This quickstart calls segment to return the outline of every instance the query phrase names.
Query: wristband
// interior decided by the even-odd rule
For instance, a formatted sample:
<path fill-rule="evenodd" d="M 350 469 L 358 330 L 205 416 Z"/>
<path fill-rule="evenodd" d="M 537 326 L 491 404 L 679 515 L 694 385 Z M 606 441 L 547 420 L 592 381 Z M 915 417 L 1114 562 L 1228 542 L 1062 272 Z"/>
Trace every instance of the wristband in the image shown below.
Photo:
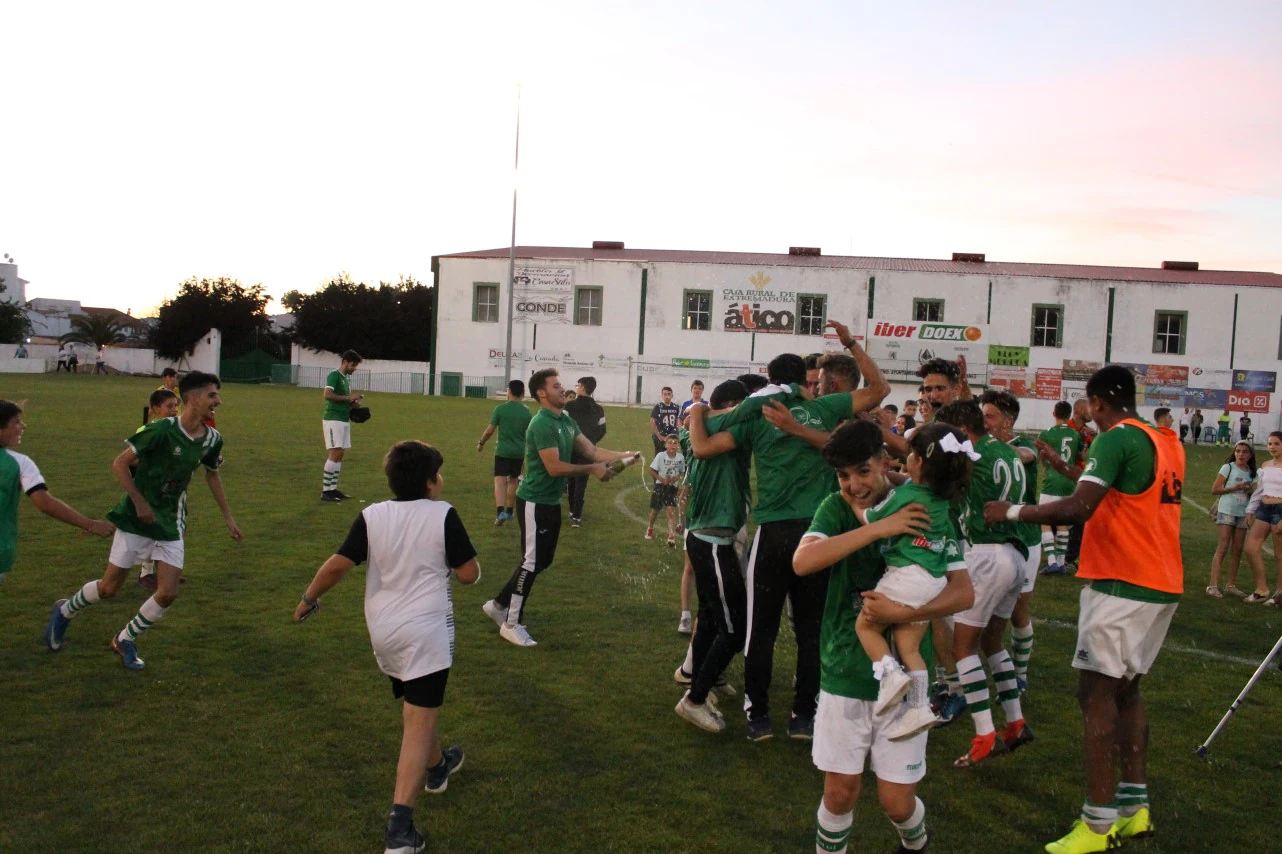
<path fill-rule="evenodd" d="M 1020 511 L 1026 506 L 1018 503 L 1010 506 L 1006 512 L 1006 519 L 1009 521 L 1016 522 L 1020 521 Z"/>

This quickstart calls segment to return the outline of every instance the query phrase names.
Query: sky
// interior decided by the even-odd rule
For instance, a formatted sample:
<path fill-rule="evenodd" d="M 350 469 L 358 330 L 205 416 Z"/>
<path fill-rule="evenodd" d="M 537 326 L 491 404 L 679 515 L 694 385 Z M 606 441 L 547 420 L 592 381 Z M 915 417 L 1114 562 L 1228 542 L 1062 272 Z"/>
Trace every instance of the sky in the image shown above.
<path fill-rule="evenodd" d="M 40 3 L 0 0 L 0 250 L 16 258 L 30 298 L 51 296 L 148 315 L 187 278 L 229 276 L 279 297 L 289 290 L 314 291 L 342 271 L 369 284 L 405 275 L 429 282 L 431 256 L 509 245 L 513 186 L 519 185 L 518 244 L 587 246 L 594 240 L 622 240 L 631 248 L 785 252 L 792 245 L 819 246 L 827 254 L 947 258 L 953 251 L 984 252 L 990 260 L 1156 266 L 1164 260 L 1197 260 L 1203 269 L 1282 270 L 1282 4 L 1266 2 L 986 3 L 745 2 L 289 3 Z M 520 94 L 520 169 L 513 171 L 518 86 Z"/>

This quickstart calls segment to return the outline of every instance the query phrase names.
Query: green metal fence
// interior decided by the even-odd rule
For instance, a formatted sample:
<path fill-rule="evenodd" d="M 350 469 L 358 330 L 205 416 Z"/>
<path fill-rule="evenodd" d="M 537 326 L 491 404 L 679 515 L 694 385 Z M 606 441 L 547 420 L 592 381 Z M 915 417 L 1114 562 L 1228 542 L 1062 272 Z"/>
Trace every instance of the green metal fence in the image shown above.
<path fill-rule="evenodd" d="M 250 383 L 264 383 L 274 381 L 276 367 L 288 367 L 288 363 L 260 349 L 256 349 L 240 356 L 224 358 L 220 361 L 219 375 L 221 380 L 225 382 Z"/>

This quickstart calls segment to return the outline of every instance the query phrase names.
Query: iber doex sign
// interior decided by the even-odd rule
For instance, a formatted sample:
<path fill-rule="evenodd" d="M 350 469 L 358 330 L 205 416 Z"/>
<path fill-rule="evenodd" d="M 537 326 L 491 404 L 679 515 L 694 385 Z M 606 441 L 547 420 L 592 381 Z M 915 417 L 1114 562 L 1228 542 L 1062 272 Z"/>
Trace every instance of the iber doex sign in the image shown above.
<path fill-rule="evenodd" d="M 982 331 L 974 326 L 951 326 L 939 324 L 897 324 L 886 322 L 876 322 L 873 333 L 873 337 L 904 338 L 916 338 L 922 340 L 947 341 L 977 341 L 982 335 Z"/>

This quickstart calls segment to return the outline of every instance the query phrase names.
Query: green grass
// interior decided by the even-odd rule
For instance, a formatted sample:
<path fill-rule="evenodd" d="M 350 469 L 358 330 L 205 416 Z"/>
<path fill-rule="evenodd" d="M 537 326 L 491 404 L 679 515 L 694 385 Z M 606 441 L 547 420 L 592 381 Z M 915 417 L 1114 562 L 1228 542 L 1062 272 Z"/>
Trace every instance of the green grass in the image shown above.
<path fill-rule="evenodd" d="M 229 386 L 218 419 L 226 440 L 224 481 L 246 542 L 232 544 L 198 475 L 193 484 L 185 586 L 177 605 L 139 645 L 149 667 L 140 674 L 123 671 L 107 643 L 146 595 L 134 585 L 75 619 L 64 652 L 51 656 L 40 641 L 49 606 L 103 571 L 109 545 L 45 518 L 24 501 L 18 566 L 0 590 L 0 851 L 381 851 L 400 735 L 399 709 L 372 658 L 362 613 L 363 575 L 359 568 L 326 598 L 324 611 L 302 627 L 289 620 L 299 595 L 319 564 L 339 545 L 358 507 L 318 504 L 322 457 L 319 391 L 265 386 Z M 680 558 L 615 506 L 643 516 L 646 498 L 635 473 L 589 488 L 586 527 L 564 530 L 557 561 L 537 584 L 528 615 L 538 648 L 521 651 L 499 640 L 480 608 L 518 561 L 517 528 L 493 528 L 491 455 L 474 451 L 491 403 L 374 394 L 372 421 L 356 427 L 341 481 L 345 491 L 372 502 L 387 497 L 379 460 L 394 440 L 421 437 L 445 453 L 445 497 L 458 507 L 480 553 L 485 578 L 475 588 L 455 588 L 459 646 L 441 719 L 444 740 L 465 745 L 469 761 L 444 796 L 420 799 L 418 821 L 441 851 L 809 851 L 822 783 L 804 744 L 782 739 L 750 745 L 737 713 L 721 739 L 695 730 L 671 713 L 680 693 L 670 680 L 685 643 L 675 632 Z M 1201 595 L 1216 532 L 1204 513 L 1186 506 L 1184 538 L 1188 591 L 1145 690 L 1152 723 L 1150 782 L 1160 836 L 1130 848 L 1148 852 L 1275 850 L 1270 814 L 1278 807 L 1280 679 L 1270 672 L 1203 762 L 1193 754 L 1282 631 L 1279 612 Z M 1038 742 L 1016 755 L 964 773 L 949 767 L 972 735 L 966 722 L 931 735 L 928 775 L 921 788 L 936 851 L 1032 852 L 1068 829 L 1084 795 L 1073 651 L 1078 581 L 1040 579 L 1034 611 L 1039 620 L 1026 712 Z M 155 382 L 123 378 L 9 375 L 0 396 L 28 400 L 28 433 L 20 449 L 38 461 L 55 495 L 98 516 L 120 495 L 108 468 Z M 856 850 L 893 851 L 897 838 L 867 791 L 856 813 Z M 611 409 L 607 446 L 648 449 L 644 410 Z M 1206 506 L 1211 481 L 1225 451 L 1191 450 L 1185 495 Z M 774 688 L 777 732 L 790 697 L 791 640 L 780 638 Z M 729 679 L 741 687 L 741 662 L 734 662 Z"/>

